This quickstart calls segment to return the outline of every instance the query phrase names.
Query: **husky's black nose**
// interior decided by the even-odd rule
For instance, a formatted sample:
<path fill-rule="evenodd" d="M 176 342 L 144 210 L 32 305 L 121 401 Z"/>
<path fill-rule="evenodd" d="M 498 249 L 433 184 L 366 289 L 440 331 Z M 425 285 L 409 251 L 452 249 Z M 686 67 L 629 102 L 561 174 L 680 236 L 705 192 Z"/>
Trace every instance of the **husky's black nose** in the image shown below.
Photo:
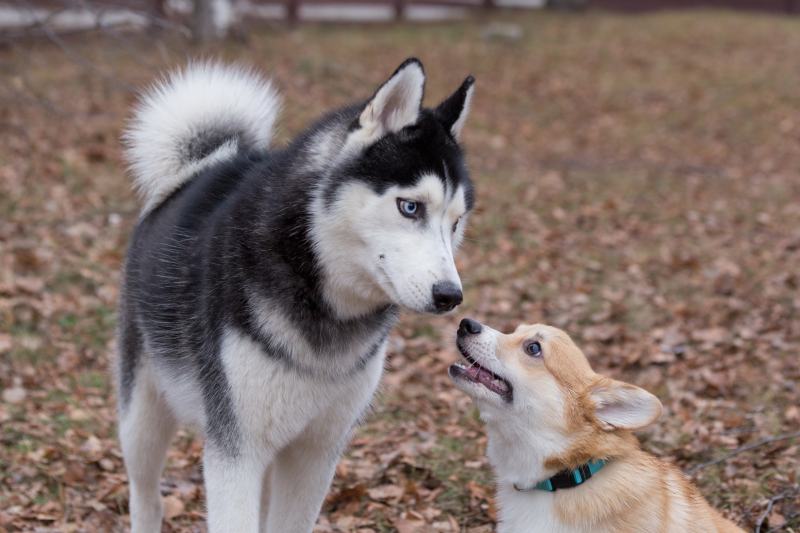
<path fill-rule="evenodd" d="M 433 284 L 432 291 L 433 302 L 437 311 L 442 312 L 446 312 L 451 310 L 461 303 L 463 298 L 461 288 L 454 283 L 449 281 L 444 281 Z"/>
<path fill-rule="evenodd" d="M 468 318 L 463 318 L 460 323 L 457 332 L 457 334 L 460 338 L 469 334 L 477 334 L 481 332 L 482 328 L 480 323 L 472 319 Z"/>

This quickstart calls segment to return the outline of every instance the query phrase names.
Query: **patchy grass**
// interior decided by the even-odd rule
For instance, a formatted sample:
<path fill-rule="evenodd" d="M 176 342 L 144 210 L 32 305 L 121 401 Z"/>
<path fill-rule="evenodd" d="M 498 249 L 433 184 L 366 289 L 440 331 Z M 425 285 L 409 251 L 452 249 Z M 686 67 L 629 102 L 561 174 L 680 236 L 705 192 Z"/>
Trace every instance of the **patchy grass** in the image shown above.
<path fill-rule="evenodd" d="M 368 94 L 405 56 L 421 56 L 428 72 L 427 103 L 443 98 L 471 71 L 478 81 L 475 103 L 465 136 L 479 199 L 460 261 L 467 294 L 460 312 L 508 330 L 521 322 L 544 321 L 566 328 L 581 343 L 597 369 L 654 390 L 665 403 L 667 415 L 643 438 L 645 446 L 687 469 L 759 439 L 796 430 L 800 421 L 800 300 L 798 296 L 800 252 L 800 19 L 708 11 L 643 15 L 516 13 L 495 18 L 520 25 L 525 36 L 518 41 L 484 40 L 484 19 L 433 25 L 267 27 L 252 31 L 247 42 L 228 42 L 201 52 L 254 64 L 273 74 L 286 99 L 277 142 L 282 142 L 323 111 Z M 86 63 L 71 62 L 63 50 L 44 42 L 13 43 L 0 51 L 9 84 L 1 99 L 0 197 L 0 530 L 119 531 L 127 524 L 127 488 L 116 436 L 110 369 L 119 267 L 138 208 L 124 175 L 118 138 L 135 93 L 165 67 L 180 64 L 195 49 L 167 34 L 157 38 L 107 39 L 101 36 L 67 39 L 66 46 Z M 470 402 L 450 385 L 444 370 L 457 356 L 450 342 L 458 317 L 405 317 L 393 337 L 383 394 L 342 461 L 319 524 L 320 531 L 489 531 L 494 519 L 490 470 L 483 455 L 485 434 Z M 700 470 L 693 477 L 712 502 L 745 527 L 754 526 L 770 498 L 787 491 L 763 524 L 772 530 L 800 531 L 798 442 L 784 439 Z M 173 509 L 170 531 L 202 531 L 201 443 L 183 432 L 171 448 L 163 489 L 183 506 Z"/>

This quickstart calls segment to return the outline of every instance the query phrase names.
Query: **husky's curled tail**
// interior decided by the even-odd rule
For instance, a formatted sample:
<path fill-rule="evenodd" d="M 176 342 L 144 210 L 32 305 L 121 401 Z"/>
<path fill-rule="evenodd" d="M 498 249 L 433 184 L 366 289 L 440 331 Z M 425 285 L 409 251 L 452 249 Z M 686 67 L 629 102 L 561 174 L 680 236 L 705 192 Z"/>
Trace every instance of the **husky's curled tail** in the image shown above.
<path fill-rule="evenodd" d="M 162 80 L 144 94 L 124 135 L 127 155 L 136 186 L 144 201 L 144 212 L 148 212 L 199 171 L 215 163 L 231 158 L 241 151 L 267 147 L 280 106 L 280 97 L 270 82 L 247 68 L 213 63 L 194 63 Z"/>

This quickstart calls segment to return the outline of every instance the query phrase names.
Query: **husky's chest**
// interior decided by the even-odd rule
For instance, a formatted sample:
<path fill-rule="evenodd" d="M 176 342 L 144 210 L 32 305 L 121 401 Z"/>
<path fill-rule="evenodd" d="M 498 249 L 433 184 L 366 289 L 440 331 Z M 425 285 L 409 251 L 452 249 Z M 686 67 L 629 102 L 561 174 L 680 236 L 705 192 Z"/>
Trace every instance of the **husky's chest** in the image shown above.
<path fill-rule="evenodd" d="M 320 418 L 337 418 L 337 409 L 350 412 L 354 405 L 365 405 L 373 395 L 382 374 L 388 328 L 383 328 L 355 337 L 349 342 L 341 342 L 327 350 L 323 347 L 314 347 L 296 331 L 285 325 L 283 329 L 271 329 L 270 343 L 231 328 L 225 332 L 219 351 L 229 388 L 232 405 L 241 436 L 259 446 L 263 445 L 281 448 L 290 442 L 311 423 Z"/>

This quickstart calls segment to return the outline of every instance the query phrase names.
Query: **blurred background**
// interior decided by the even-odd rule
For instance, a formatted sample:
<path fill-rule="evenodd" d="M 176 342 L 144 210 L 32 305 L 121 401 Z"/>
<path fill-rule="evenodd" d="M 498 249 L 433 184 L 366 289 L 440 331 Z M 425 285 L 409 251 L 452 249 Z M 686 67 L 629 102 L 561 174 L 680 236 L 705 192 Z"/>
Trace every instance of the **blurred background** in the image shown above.
<path fill-rule="evenodd" d="M 123 531 L 127 523 L 127 486 L 117 441 L 111 358 L 120 264 L 139 209 L 122 161 L 119 137 L 137 92 L 166 70 L 197 56 L 251 63 L 271 76 L 286 98 L 277 144 L 287 140 L 325 110 L 365 97 L 407 56 L 420 56 L 428 71 L 427 104 L 438 102 L 471 72 L 478 83 L 464 138 L 477 189 L 477 206 L 460 260 L 466 303 L 452 317 L 404 317 L 391 339 L 389 365 L 380 397 L 342 461 L 318 525 L 318 532 L 490 532 L 494 526 L 493 490 L 482 427 L 468 399 L 450 385 L 445 368 L 458 357 L 451 341 L 459 318 L 468 315 L 508 331 L 521 322 L 547 322 L 566 329 L 585 350 L 596 369 L 655 391 L 667 408 L 659 424 L 642 435 L 645 448 L 678 464 L 725 514 L 751 531 L 800 531 L 800 105 L 800 0 L 403 0 L 348 2 L 341 0 L 26 0 L 0 4 L 0 531 Z M 205 531 L 199 441 L 183 431 L 172 447 L 162 486 L 170 531 Z"/>

